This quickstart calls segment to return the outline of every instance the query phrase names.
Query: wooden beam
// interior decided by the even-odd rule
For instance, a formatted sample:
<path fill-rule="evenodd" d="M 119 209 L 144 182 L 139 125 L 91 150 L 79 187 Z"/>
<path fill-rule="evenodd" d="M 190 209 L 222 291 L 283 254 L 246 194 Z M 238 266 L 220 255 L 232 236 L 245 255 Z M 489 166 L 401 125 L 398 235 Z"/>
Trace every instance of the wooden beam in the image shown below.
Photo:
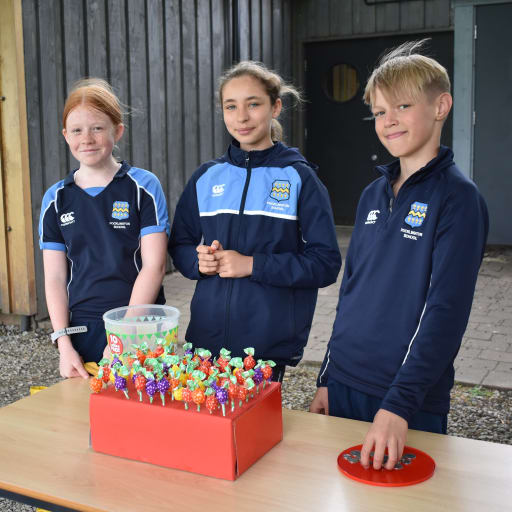
<path fill-rule="evenodd" d="M 8 312 L 10 311 L 9 282 L 8 268 L 6 218 L 4 195 L 4 179 L 2 163 L 3 157 L 2 152 L 1 129 L 0 132 L 0 310 Z M 2 106 L 5 98 L 1 95 L 0 100 L 0 120 L 2 116 Z"/>
<path fill-rule="evenodd" d="M 0 130 L 3 215 L 0 213 L 0 227 L 4 229 L 0 235 L 0 258 L 2 282 L 5 270 L 7 274 L 7 298 L 2 287 L 2 312 L 29 315 L 35 314 L 36 310 L 35 277 L 32 224 L 26 107 L 23 36 L 21 0 L 0 0 L 0 56 L 0 96 L 4 97 L 0 113 Z"/>

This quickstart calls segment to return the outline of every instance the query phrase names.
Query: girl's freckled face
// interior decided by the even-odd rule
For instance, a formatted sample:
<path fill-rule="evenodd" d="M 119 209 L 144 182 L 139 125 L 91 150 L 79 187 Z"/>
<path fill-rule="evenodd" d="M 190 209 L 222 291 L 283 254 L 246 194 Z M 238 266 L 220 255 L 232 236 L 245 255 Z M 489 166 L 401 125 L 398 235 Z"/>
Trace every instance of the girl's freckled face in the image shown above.
<path fill-rule="evenodd" d="M 81 105 L 71 110 L 66 120 L 66 126 L 63 132 L 64 136 L 72 154 L 82 165 L 93 168 L 101 168 L 107 166 L 111 159 L 113 147 L 122 134 L 122 130 L 114 125 L 109 117 L 105 114 L 89 106 Z"/>

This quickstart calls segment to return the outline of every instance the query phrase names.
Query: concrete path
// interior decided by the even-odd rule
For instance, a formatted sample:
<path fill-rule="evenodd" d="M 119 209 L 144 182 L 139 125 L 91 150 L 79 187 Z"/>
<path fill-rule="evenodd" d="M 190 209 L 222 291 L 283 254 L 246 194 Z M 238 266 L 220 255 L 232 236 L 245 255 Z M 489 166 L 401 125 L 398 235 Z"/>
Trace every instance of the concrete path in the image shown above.
<path fill-rule="evenodd" d="M 479 275 L 472 311 L 459 354 L 455 362 L 456 380 L 462 383 L 512 389 L 512 248 L 489 248 L 484 259 Z M 303 361 L 320 364 L 323 359 L 333 326 L 343 268 L 337 282 L 329 287 L 320 290 L 308 344 L 305 350 Z M 180 340 L 184 335 L 190 318 L 189 305 L 196 284 L 176 272 L 165 276 L 164 283 L 167 304 L 177 307 L 181 311 L 180 324 Z M 337 227 L 338 238 L 343 258 L 346 254 L 352 228 Z"/>

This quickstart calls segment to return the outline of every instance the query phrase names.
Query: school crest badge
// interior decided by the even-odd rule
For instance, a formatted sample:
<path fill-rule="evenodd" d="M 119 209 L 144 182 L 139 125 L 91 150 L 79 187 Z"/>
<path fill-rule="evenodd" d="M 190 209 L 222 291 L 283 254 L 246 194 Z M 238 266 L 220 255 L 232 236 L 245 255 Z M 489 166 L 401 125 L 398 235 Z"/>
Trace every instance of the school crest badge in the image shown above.
<path fill-rule="evenodd" d="M 414 202 L 411 206 L 408 214 L 405 219 L 405 223 L 409 225 L 414 228 L 421 226 L 424 221 L 426 217 L 426 213 L 428 208 L 428 204 L 418 202 Z"/>
<path fill-rule="evenodd" d="M 116 201 L 113 203 L 112 216 L 114 219 L 121 220 L 129 218 L 129 203 L 125 201 Z"/>
<path fill-rule="evenodd" d="M 270 197 L 278 201 L 284 201 L 290 199 L 290 182 L 286 180 L 277 180 L 273 182 Z"/>

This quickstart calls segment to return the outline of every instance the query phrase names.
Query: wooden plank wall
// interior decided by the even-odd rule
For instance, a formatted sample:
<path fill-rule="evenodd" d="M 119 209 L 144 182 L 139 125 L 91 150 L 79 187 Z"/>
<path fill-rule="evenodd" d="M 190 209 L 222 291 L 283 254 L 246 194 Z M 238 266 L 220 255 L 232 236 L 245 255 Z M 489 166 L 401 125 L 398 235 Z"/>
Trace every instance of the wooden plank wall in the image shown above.
<path fill-rule="evenodd" d="M 238 48 L 239 60 L 254 60 L 263 62 L 269 67 L 276 70 L 288 83 L 292 80 L 291 41 L 291 25 L 293 0 L 238 0 L 238 7 Z M 292 105 L 285 100 L 285 108 L 279 120 L 283 126 L 285 140 L 290 143 L 291 133 Z"/>
<path fill-rule="evenodd" d="M 451 9 L 451 0 L 398 0 L 394 2 L 387 0 L 296 0 L 293 4 L 292 20 L 293 32 L 292 51 L 293 75 L 295 82 L 302 87 L 304 83 L 303 48 L 304 42 L 359 37 L 376 37 L 383 35 L 406 33 L 419 33 L 453 28 L 453 13 Z M 294 118 L 292 129 L 292 141 L 303 148 L 304 134 L 304 115 L 299 115 Z"/>
<path fill-rule="evenodd" d="M 47 188 L 66 175 L 77 164 L 69 154 L 61 132 L 61 114 L 67 91 L 76 80 L 85 76 L 97 76 L 107 79 L 132 113 L 126 120 L 127 130 L 119 144 L 118 155 L 137 166 L 151 170 L 159 177 L 167 197 L 169 209 L 172 213 L 186 181 L 201 162 L 223 153 L 228 139 L 215 101 L 216 82 L 222 71 L 233 62 L 233 55 L 260 60 L 279 70 L 289 79 L 291 75 L 291 0 L 22 0 L 24 32 L 28 129 L 31 169 L 32 215 L 34 235 L 38 317 L 47 316 L 44 294 L 42 259 L 38 246 L 37 231 L 42 197 Z M 233 31 L 233 21 L 238 19 L 238 31 Z M 239 34 L 239 42 L 233 41 L 233 33 Z"/>
<path fill-rule="evenodd" d="M 33 236 L 31 218 L 31 200 L 29 190 L 29 154 L 27 142 L 25 79 L 23 60 L 22 10 L 20 0 L 3 0 L 0 9 L 0 194 L 0 313 L 5 314 L 17 314 L 26 316 L 34 314 L 36 306 L 33 254 Z"/>

